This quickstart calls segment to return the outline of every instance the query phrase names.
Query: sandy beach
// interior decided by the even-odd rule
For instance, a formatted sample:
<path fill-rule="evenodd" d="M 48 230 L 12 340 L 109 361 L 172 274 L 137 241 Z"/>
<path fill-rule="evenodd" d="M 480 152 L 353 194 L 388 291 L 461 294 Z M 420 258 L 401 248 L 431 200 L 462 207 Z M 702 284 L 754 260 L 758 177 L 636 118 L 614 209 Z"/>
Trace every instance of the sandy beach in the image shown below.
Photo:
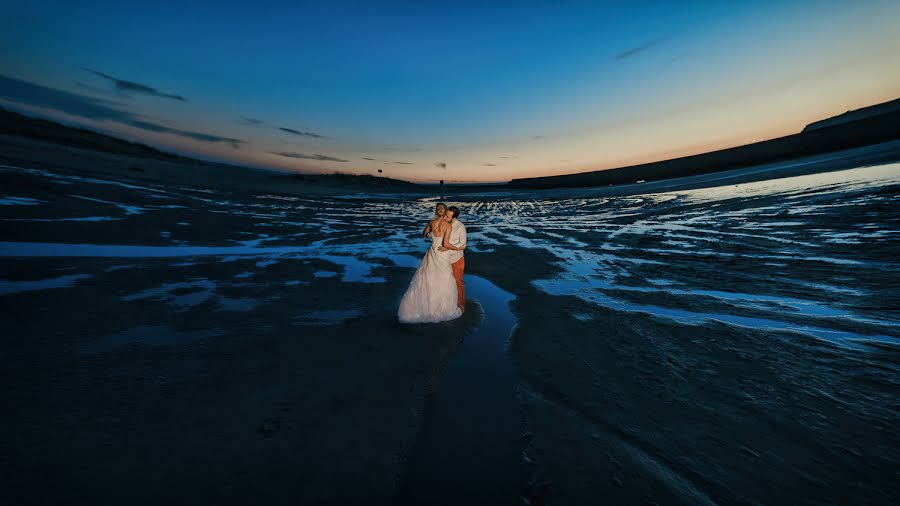
<path fill-rule="evenodd" d="M 0 140 L 0 292 L 5 330 L 1 343 L 4 435 L 0 442 L 2 494 L 17 504 L 392 504 L 420 497 L 412 469 L 417 446 L 428 438 L 435 459 L 450 446 L 440 436 L 471 419 L 473 432 L 487 423 L 476 404 L 494 396 L 504 401 L 501 442 L 479 445 L 484 451 L 512 453 L 518 492 L 497 500 L 514 504 L 740 504 L 891 504 L 900 495 L 898 451 L 900 320 L 897 313 L 900 164 L 886 162 L 895 144 L 804 161 L 643 185 L 542 191 L 444 187 L 355 189 L 274 177 L 272 173 L 124 157 L 6 137 Z M 466 275 L 477 276 L 464 318 L 442 325 L 402 326 L 395 311 L 427 244 L 417 235 L 438 199 L 460 206 L 469 231 Z M 474 482 L 458 478 L 478 461 L 471 452 L 444 458 L 444 475 L 430 478 L 463 494 L 492 485 L 489 471 Z M 486 388 L 501 381 L 498 370 L 509 366 L 509 386 Z M 462 422 L 446 427 L 446 415 L 463 411 Z M 485 391 L 466 399 L 466 388 Z"/>

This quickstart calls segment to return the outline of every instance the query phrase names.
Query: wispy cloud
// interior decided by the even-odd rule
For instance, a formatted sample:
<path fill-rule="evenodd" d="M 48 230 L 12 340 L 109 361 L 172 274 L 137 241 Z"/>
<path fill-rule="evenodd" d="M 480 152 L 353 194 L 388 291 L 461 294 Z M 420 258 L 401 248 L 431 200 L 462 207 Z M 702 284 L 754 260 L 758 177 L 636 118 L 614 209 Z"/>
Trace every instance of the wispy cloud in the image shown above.
<path fill-rule="evenodd" d="M 305 131 L 300 131 L 295 129 L 284 127 L 279 127 L 279 130 L 294 135 L 301 136 L 305 136 L 318 139 L 320 138 L 324 138 L 324 136 L 313 132 Z"/>
<path fill-rule="evenodd" d="M 623 60 L 634 56 L 638 54 L 662 43 L 672 38 L 674 34 L 654 39 L 620 53 L 616 55 L 615 60 Z"/>
<path fill-rule="evenodd" d="M 339 162 L 348 162 L 348 160 L 338 158 L 319 154 L 307 154 L 295 152 L 270 152 L 280 156 L 298 159 L 307 159 L 320 161 Z"/>
<path fill-rule="evenodd" d="M 230 144 L 233 148 L 237 149 L 244 141 L 238 139 L 218 136 L 204 133 L 177 129 L 137 119 L 125 120 L 124 123 L 134 127 L 149 131 L 165 133 L 176 135 L 206 142 L 222 142 Z"/>
<path fill-rule="evenodd" d="M 377 161 L 374 158 L 362 157 L 361 158 L 361 159 L 371 161 Z"/>
<path fill-rule="evenodd" d="M 16 103 L 44 108 L 87 119 L 101 121 L 111 121 L 148 131 L 170 134 L 206 142 L 220 142 L 229 144 L 236 148 L 245 143 L 243 140 L 199 132 L 178 129 L 152 122 L 140 116 L 119 108 L 116 103 L 104 99 L 91 97 L 48 87 L 27 81 L 0 75 L 0 97 Z"/>
<path fill-rule="evenodd" d="M 0 97 L 15 102 L 57 110 L 75 116 L 92 119 L 101 120 L 121 121 L 134 118 L 133 114 L 115 108 L 115 103 L 104 99 L 91 97 L 56 89 L 14 78 L 4 76 L 0 76 Z"/>
<path fill-rule="evenodd" d="M 442 169 L 446 169 L 447 167 L 447 163 L 443 162 L 439 162 L 435 163 L 435 166 Z"/>
<path fill-rule="evenodd" d="M 491 167 L 496 166 L 496 164 L 490 163 L 485 163 L 487 164 L 483 164 L 483 166 L 487 166 Z"/>
<path fill-rule="evenodd" d="M 416 152 L 420 152 L 423 150 L 420 148 L 410 149 L 400 148 L 387 146 L 382 148 L 384 151 L 401 152 L 410 152 L 408 153 Z"/>
<path fill-rule="evenodd" d="M 83 69 L 96 75 L 112 82 L 117 90 L 125 92 L 131 92 L 171 99 L 185 102 L 185 98 L 179 95 L 162 92 L 150 86 L 132 81 L 120 79 L 104 73 L 89 68 L 83 67 Z"/>
<path fill-rule="evenodd" d="M 279 131 L 293 135 L 307 137 L 317 139 L 327 138 L 324 135 L 304 129 L 305 130 L 301 130 L 285 127 L 275 127 Z M 242 116 L 240 124 L 252 126 L 261 125 L 265 123 L 263 120 L 244 116 Z"/>
<path fill-rule="evenodd" d="M 108 95 L 109 91 L 75 80 L 73 83 L 80 88 L 88 91 L 94 94 L 99 95 Z"/>
<path fill-rule="evenodd" d="M 392 163 L 396 164 L 407 165 L 411 165 L 414 163 L 408 162 L 396 161 Z"/>

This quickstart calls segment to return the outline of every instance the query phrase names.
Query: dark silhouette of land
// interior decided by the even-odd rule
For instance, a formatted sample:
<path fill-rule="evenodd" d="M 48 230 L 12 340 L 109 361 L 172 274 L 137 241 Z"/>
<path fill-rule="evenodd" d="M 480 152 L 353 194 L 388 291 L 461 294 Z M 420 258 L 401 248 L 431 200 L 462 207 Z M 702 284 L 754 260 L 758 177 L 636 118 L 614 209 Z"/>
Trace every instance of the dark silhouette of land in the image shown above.
<path fill-rule="evenodd" d="M 54 121 L 28 116 L 0 108 L 0 134 L 11 135 L 48 142 L 61 145 L 94 150 L 109 153 L 168 160 L 189 161 L 191 158 L 162 151 L 144 144 L 129 141 L 87 129 L 65 125 Z"/>
<path fill-rule="evenodd" d="M 900 98 L 892 101 L 852 111 L 807 125 L 800 133 L 747 145 L 673 159 L 619 168 L 565 175 L 515 179 L 509 182 L 509 186 L 521 188 L 546 188 L 599 186 L 624 184 L 642 181 L 652 181 L 703 174 L 788 160 L 877 144 L 900 139 Z M 895 159 L 900 159 L 900 153 L 896 153 Z"/>
<path fill-rule="evenodd" d="M 400 191 L 420 186 L 413 183 L 379 175 L 341 173 L 321 174 L 303 174 L 203 160 L 164 151 L 141 143 L 129 141 L 92 130 L 66 125 L 47 119 L 37 118 L 0 108 L 0 163 L 58 170 L 73 170 L 98 176 L 106 174 L 148 181 L 261 191 L 284 191 L 298 193 L 341 193 L 364 190 Z"/>
<path fill-rule="evenodd" d="M 359 191 L 404 192 L 427 190 L 442 193 L 457 193 L 463 191 L 498 191 L 577 187 L 613 186 L 641 182 L 643 189 L 661 181 L 810 158 L 804 169 L 779 169 L 751 176 L 760 179 L 814 172 L 818 172 L 900 160 L 900 142 L 890 142 L 900 140 L 900 99 L 848 112 L 807 125 L 800 133 L 757 143 L 679 158 L 619 168 L 565 175 L 514 179 L 507 184 L 425 185 L 377 175 L 335 172 L 331 174 L 303 174 L 196 159 L 83 128 L 64 125 L 54 121 L 32 117 L 0 108 L 0 163 L 84 171 L 99 174 L 108 173 L 155 181 L 247 190 L 298 193 L 342 193 Z M 877 145 L 864 153 L 848 152 L 831 160 L 812 157 Z M 710 183 L 695 180 L 691 185 Z"/>

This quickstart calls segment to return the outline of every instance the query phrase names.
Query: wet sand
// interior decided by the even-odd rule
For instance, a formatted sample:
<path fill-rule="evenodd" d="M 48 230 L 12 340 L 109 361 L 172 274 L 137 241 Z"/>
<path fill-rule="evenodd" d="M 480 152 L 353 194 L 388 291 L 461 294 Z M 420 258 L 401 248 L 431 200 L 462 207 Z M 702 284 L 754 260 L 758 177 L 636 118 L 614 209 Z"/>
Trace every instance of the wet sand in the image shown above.
<path fill-rule="evenodd" d="M 395 309 L 427 244 L 416 235 L 437 199 L 461 205 L 470 235 L 466 270 L 515 297 L 508 305 L 516 321 L 508 351 L 520 421 L 524 497 L 542 504 L 649 503 L 794 503 L 891 504 L 897 495 L 900 321 L 897 314 L 900 165 L 894 164 L 723 186 L 619 195 L 604 189 L 544 192 L 460 191 L 449 197 L 431 192 L 376 195 L 309 194 L 177 184 L 67 167 L 57 170 L 6 163 L 0 170 L 0 291 L 6 335 L 2 341 L 5 429 L 0 448 L 3 495 L 27 504 L 87 503 L 390 504 L 398 495 L 427 423 L 426 398 L 447 383 L 461 336 L 475 335 L 497 310 L 470 311 L 460 320 L 437 326 L 401 326 Z"/>
<path fill-rule="evenodd" d="M 68 258 L 49 262 L 5 259 L 2 278 L 42 277 L 50 271 L 78 271 L 90 277 L 63 288 L 21 292 L 4 297 L 4 414 L 4 495 L 20 504 L 92 503 L 97 504 L 177 504 L 388 503 L 406 451 L 414 444 L 426 393 L 432 390 L 460 335 L 469 331 L 477 322 L 466 319 L 427 331 L 400 327 L 393 318 L 395 301 L 409 281 L 406 270 L 386 265 L 378 269 L 386 283 L 352 283 L 353 297 L 340 275 L 317 277 L 318 272 L 343 272 L 340 265 L 324 262 L 285 261 L 261 268 L 257 259 L 170 261 L 142 258 L 97 260 Z"/>

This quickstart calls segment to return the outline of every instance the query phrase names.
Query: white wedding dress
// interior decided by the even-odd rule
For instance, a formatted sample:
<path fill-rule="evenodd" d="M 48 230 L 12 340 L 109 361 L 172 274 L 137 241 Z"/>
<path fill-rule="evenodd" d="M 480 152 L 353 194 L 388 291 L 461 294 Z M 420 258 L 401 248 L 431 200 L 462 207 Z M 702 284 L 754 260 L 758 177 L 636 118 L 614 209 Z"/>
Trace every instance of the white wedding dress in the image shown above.
<path fill-rule="evenodd" d="M 450 251 L 439 252 L 438 248 L 442 245 L 443 236 L 436 236 L 432 233 L 433 242 L 424 256 L 401 302 L 398 312 L 399 321 L 403 323 L 423 323 L 448 321 L 459 317 L 463 314 L 457 305 L 457 288 L 449 257 Z"/>

